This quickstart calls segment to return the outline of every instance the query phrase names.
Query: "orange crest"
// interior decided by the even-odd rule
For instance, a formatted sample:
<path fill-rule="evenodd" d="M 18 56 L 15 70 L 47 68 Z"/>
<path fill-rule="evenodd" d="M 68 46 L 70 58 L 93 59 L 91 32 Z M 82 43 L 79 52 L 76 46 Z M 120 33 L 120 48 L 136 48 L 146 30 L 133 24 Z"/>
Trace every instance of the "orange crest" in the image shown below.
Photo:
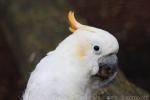
<path fill-rule="evenodd" d="M 73 32 L 78 29 L 81 25 L 75 18 L 74 13 L 73 11 L 69 11 L 68 16 L 68 20 L 70 25 L 69 29 L 72 33 Z"/>

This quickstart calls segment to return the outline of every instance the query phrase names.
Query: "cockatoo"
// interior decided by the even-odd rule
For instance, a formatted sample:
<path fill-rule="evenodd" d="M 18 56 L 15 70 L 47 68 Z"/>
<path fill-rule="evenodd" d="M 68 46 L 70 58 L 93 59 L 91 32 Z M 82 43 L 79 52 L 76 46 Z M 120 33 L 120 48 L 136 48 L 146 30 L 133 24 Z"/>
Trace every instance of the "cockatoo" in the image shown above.
<path fill-rule="evenodd" d="M 118 51 L 119 47 L 118 43 L 116 38 L 108 32 L 98 28 L 96 28 L 81 24 L 76 20 L 74 16 L 74 12 L 70 11 L 68 14 L 68 17 L 70 25 L 69 29 L 73 33 L 63 40 L 56 48 L 56 49 L 48 53 L 46 57 L 45 57 L 39 62 L 34 70 L 31 74 L 24 94 L 23 96 L 23 100 L 91 100 L 92 89 L 99 88 L 108 84 L 114 79 L 117 73 L 117 57 L 116 55 Z"/>

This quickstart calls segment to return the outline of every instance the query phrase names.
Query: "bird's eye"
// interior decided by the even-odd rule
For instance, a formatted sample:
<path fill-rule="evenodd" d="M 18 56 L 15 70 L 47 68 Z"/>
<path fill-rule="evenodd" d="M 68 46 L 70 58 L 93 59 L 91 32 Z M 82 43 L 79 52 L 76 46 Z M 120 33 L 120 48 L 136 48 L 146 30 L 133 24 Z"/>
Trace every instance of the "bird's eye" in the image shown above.
<path fill-rule="evenodd" d="M 94 45 L 93 47 L 95 54 L 100 54 L 101 51 L 99 46 L 98 45 Z"/>
<path fill-rule="evenodd" d="M 95 51 L 99 51 L 99 46 L 95 45 L 94 48 Z"/>

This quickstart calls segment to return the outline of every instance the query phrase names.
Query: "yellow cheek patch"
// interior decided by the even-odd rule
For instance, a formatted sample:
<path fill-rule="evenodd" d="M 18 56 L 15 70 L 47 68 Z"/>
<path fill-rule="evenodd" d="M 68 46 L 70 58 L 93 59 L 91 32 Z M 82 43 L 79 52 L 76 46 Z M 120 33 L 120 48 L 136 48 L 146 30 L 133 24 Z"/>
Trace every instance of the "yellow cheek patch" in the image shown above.
<path fill-rule="evenodd" d="M 77 57 L 78 57 L 82 59 L 86 57 L 88 52 L 90 48 L 90 45 L 88 41 L 87 40 L 83 40 L 79 42 L 77 46 Z"/>

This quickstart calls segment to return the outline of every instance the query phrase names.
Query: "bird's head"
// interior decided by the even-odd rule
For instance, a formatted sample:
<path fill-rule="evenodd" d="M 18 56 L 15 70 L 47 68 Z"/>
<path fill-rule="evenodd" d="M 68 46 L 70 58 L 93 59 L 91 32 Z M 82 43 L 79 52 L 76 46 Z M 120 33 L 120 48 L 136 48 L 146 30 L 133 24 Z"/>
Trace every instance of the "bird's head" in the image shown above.
<path fill-rule="evenodd" d="M 79 67 L 81 67 L 80 65 L 84 65 L 82 67 L 84 67 L 81 73 L 85 71 L 86 72 L 89 74 L 91 79 L 94 79 L 95 84 L 100 85 L 98 86 L 103 86 L 107 84 L 112 81 L 115 77 L 117 72 L 117 57 L 116 55 L 118 51 L 119 47 L 118 43 L 115 37 L 108 32 L 101 29 L 92 27 L 85 25 L 80 24 L 75 18 L 73 12 L 69 12 L 68 17 L 70 25 L 69 30 L 74 33 L 69 36 L 62 42 L 60 44 L 58 47 L 59 50 L 59 48 L 61 49 L 61 53 L 70 59 L 76 60 L 77 64 L 78 62 Z"/>

